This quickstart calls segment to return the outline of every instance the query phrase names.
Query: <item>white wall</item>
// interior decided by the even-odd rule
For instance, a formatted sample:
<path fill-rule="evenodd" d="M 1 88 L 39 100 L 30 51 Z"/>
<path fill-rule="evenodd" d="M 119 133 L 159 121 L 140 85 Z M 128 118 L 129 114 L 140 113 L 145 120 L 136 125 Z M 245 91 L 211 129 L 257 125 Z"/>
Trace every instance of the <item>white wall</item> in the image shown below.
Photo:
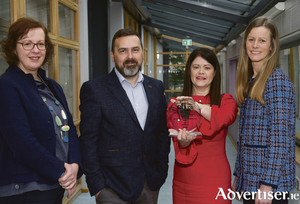
<path fill-rule="evenodd" d="M 220 66 L 221 76 L 221 93 L 226 93 L 226 53 L 224 51 L 220 51 L 217 55 Z"/>
<path fill-rule="evenodd" d="M 89 80 L 89 56 L 88 37 L 88 8 L 87 10 L 88 4 L 88 0 L 79 0 L 78 5 L 79 3 L 79 33 L 80 41 L 79 39 L 80 45 L 80 84 L 82 85 L 85 81 Z"/>
<path fill-rule="evenodd" d="M 89 57 L 88 38 L 88 11 L 87 7 L 88 3 L 86 2 L 89 0 L 79 0 L 78 4 L 79 10 L 79 34 L 80 40 L 79 38 L 80 48 L 80 84 L 82 85 L 84 82 L 89 80 Z M 87 189 L 87 187 L 85 175 L 83 175 L 82 178 L 82 187 L 83 189 Z"/>
<path fill-rule="evenodd" d="M 110 42 L 110 46 L 111 46 L 111 42 L 115 33 L 120 29 L 124 28 L 124 13 L 123 6 L 122 2 L 114 2 L 110 1 L 110 39 L 107 40 Z M 114 65 L 114 63 L 110 58 L 110 63 L 108 71 L 109 72 L 113 69 Z"/>

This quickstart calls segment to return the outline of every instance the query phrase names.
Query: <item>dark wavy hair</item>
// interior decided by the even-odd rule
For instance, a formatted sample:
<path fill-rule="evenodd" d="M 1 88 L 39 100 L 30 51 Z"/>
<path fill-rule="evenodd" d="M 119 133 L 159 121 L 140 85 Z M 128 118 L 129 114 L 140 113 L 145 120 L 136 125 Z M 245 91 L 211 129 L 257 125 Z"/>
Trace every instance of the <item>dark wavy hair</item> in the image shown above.
<path fill-rule="evenodd" d="M 220 66 L 217 58 L 214 52 L 211 50 L 207 48 L 196 48 L 190 55 L 187 62 L 185 70 L 184 79 L 184 85 L 183 90 L 181 95 L 184 96 L 190 96 L 192 95 L 192 91 L 193 85 L 191 79 L 191 66 L 193 61 L 198 57 L 200 57 L 204 59 L 212 65 L 214 69 L 215 73 L 215 75 L 211 83 L 210 89 L 209 93 L 211 98 L 210 105 L 215 105 L 220 106 L 221 98 L 220 88 L 221 86 L 221 79 Z"/>
<path fill-rule="evenodd" d="M 32 18 L 24 17 L 25 18 L 20 18 L 10 26 L 7 37 L 3 39 L 0 43 L 6 62 L 10 65 L 18 65 L 20 61 L 18 57 L 15 53 L 17 41 L 18 41 L 32 29 L 36 28 L 40 28 L 44 31 L 45 35 L 45 42 L 47 43 L 46 54 L 45 59 L 42 65 L 43 65 L 47 62 L 50 62 L 54 53 L 54 47 L 48 35 L 48 32 L 45 26 L 40 22 L 33 20 Z"/>

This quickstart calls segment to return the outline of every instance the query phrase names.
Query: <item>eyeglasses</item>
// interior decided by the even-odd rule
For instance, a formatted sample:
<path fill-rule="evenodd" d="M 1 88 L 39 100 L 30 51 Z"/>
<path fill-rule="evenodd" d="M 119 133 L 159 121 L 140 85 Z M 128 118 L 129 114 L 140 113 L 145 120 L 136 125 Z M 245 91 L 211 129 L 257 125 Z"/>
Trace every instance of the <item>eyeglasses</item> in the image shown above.
<path fill-rule="evenodd" d="M 42 42 L 34 43 L 30 41 L 28 42 L 21 43 L 19 42 L 16 43 L 22 44 L 23 49 L 26 50 L 32 50 L 34 47 L 36 45 L 38 49 L 42 51 L 46 49 L 47 48 L 47 44 L 46 42 Z"/>

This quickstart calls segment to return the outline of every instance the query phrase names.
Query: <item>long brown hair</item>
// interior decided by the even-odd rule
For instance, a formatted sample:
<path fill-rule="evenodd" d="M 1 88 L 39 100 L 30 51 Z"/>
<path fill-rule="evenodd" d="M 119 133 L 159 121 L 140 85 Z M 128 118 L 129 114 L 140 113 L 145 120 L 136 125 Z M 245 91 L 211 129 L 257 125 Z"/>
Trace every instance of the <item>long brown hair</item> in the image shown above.
<path fill-rule="evenodd" d="M 2 45 L 2 50 L 7 63 L 10 65 L 18 65 L 19 63 L 19 59 L 17 55 L 15 53 L 17 41 L 19 40 L 31 30 L 29 29 L 40 28 L 44 31 L 45 35 L 45 42 L 47 43 L 46 54 L 43 64 L 43 65 L 47 62 L 51 61 L 51 59 L 54 53 L 54 47 L 48 35 L 48 32 L 45 26 L 40 22 L 34 20 L 34 19 L 26 17 L 22 17 L 24 18 L 20 18 L 10 26 L 7 37 L 3 39 L 0 43 L 1 47 Z"/>
<path fill-rule="evenodd" d="M 273 21 L 267 18 L 263 17 L 259 17 L 255 19 L 247 26 L 241 46 L 239 60 L 237 74 L 235 87 L 235 91 L 237 102 L 242 103 L 245 99 L 249 93 L 250 99 L 256 100 L 262 104 L 264 104 L 264 97 L 263 95 L 266 82 L 269 77 L 275 69 L 275 68 L 279 66 L 279 42 L 278 31 L 276 26 Z M 251 61 L 248 56 L 246 52 L 246 41 L 249 34 L 253 28 L 262 26 L 267 28 L 270 30 L 271 46 L 271 50 L 269 54 L 265 60 L 260 71 L 251 84 L 251 86 L 249 86 L 250 79 L 254 73 Z"/>
<path fill-rule="evenodd" d="M 191 79 L 191 66 L 193 61 L 198 57 L 200 57 L 204 59 L 212 65 L 214 69 L 215 73 L 215 75 L 213 79 L 211 84 L 209 93 L 211 98 L 210 105 L 215 105 L 220 106 L 221 98 L 220 92 L 221 80 L 220 66 L 217 58 L 214 52 L 211 50 L 207 48 L 196 48 L 190 55 L 187 62 L 185 70 L 184 79 L 184 85 L 182 93 L 183 96 L 190 96 L 192 95 L 192 91 L 193 85 Z"/>

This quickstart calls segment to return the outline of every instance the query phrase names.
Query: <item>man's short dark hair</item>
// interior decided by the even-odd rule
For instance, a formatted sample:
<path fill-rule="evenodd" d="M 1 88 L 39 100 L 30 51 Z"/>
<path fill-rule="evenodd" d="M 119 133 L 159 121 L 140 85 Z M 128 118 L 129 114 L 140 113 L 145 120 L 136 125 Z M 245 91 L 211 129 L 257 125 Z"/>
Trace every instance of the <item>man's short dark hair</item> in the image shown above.
<path fill-rule="evenodd" d="M 138 37 L 139 38 L 142 49 L 143 49 L 143 47 L 141 39 L 138 33 L 134 30 L 130 28 L 124 28 L 126 29 L 121 29 L 116 32 L 113 38 L 112 43 L 111 51 L 114 53 L 115 40 L 118 38 L 126 36 L 130 36 L 134 35 Z"/>

